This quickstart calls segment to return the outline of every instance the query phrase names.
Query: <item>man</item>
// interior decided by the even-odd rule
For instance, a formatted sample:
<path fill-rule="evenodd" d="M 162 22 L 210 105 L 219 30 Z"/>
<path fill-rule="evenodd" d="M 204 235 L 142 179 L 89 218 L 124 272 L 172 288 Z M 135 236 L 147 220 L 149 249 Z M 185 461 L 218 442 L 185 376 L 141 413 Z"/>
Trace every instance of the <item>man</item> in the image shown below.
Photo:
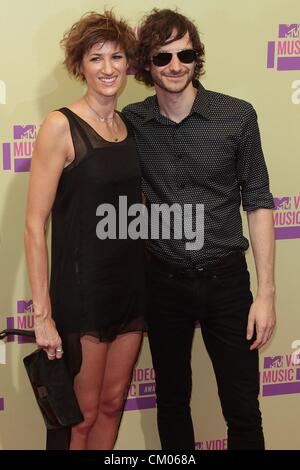
<path fill-rule="evenodd" d="M 274 233 L 272 213 L 273 199 L 269 189 L 268 175 L 262 151 L 255 110 L 248 102 L 206 90 L 196 79 L 203 73 L 204 49 L 195 26 L 186 17 L 170 10 L 153 10 L 141 26 L 139 33 L 139 57 L 136 78 L 155 88 L 156 94 L 142 102 L 127 106 L 123 112 L 134 127 L 143 176 L 143 188 L 148 204 L 187 204 L 204 204 L 204 243 L 202 249 L 186 250 L 187 236 L 180 239 L 152 239 L 148 241 L 149 340 L 156 375 L 158 422 L 162 449 L 194 449 L 194 434 L 190 411 L 191 381 L 191 351 L 195 320 L 200 320 L 203 338 L 214 368 L 223 412 L 228 428 L 228 449 L 265 449 L 258 399 L 259 387 L 258 350 L 271 338 L 275 323 L 274 292 Z M 253 302 L 244 252 L 250 244 L 243 235 L 240 208 L 240 202 L 247 213 L 249 230 L 257 272 L 257 296 Z M 198 224 L 194 214 L 190 223 Z"/>

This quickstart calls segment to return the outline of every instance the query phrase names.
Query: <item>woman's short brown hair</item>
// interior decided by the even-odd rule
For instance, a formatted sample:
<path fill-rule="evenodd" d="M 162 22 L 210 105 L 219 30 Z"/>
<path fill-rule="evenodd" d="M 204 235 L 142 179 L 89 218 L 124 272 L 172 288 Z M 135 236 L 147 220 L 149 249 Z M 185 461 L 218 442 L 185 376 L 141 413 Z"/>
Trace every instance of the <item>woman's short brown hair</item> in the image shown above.
<path fill-rule="evenodd" d="M 81 64 L 84 56 L 95 44 L 108 41 L 116 42 L 125 52 L 129 65 L 132 65 L 136 52 L 136 41 L 135 34 L 124 19 L 117 20 L 112 11 L 105 10 L 103 14 L 99 14 L 95 12 L 89 12 L 82 16 L 80 20 L 73 25 L 64 35 L 61 44 L 65 51 L 65 59 L 64 63 L 69 73 L 76 78 L 85 81 L 85 79 L 81 71 Z"/>
<path fill-rule="evenodd" d="M 153 86 L 153 82 L 150 71 L 145 68 L 150 66 L 150 56 L 158 47 L 169 43 L 169 39 L 175 30 L 177 35 L 170 42 L 180 39 L 188 32 L 194 49 L 198 51 L 195 70 L 194 79 L 198 79 L 200 75 L 204 75 L 204 46 L 201 42 L 196 26 L 186 17 L 175 11 L 168 9 L 153 9 L 149 15 L 145 16 L 139 29 L 137 55 L 135 66 L 136 71 L 135 78 L 148 86 Z"/>

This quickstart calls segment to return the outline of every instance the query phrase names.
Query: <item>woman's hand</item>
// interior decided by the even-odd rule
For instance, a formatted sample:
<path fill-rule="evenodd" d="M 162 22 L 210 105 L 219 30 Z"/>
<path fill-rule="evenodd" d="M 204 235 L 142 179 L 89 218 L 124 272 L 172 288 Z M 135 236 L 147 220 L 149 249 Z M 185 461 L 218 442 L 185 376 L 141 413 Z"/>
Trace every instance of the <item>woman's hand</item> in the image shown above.
<path fill-rule="evenodd" d="M 50 317 L 44 318 L 39 317 L 35 317 L 34 322 L 34 326 L 36 338 L 36 342 L 47 354 L 49 360 L 57 359 L 61 359 L 63 354 L 62 346 L 62 342 L 60 337 L 57 331 L 54 320 Z"/>

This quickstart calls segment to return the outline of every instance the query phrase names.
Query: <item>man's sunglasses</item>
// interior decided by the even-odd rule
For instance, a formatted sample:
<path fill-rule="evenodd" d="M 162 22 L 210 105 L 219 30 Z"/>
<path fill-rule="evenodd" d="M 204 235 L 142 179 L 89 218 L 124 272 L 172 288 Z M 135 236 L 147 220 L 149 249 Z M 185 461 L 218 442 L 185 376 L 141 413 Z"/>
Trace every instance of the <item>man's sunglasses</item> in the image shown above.
<path fill-rule="evenodd" d="M 177 52 L 160 52 L 157 54 L 152 56 L 152 61 L 154 65 L 159 67 L 167 65 L 172 59 L 173 54 L 176 54 L 181 63 L 188 64 L 193 63 L 196 59 L 198 54 L 196 50 L 192 49 L 187 49 Z"/>

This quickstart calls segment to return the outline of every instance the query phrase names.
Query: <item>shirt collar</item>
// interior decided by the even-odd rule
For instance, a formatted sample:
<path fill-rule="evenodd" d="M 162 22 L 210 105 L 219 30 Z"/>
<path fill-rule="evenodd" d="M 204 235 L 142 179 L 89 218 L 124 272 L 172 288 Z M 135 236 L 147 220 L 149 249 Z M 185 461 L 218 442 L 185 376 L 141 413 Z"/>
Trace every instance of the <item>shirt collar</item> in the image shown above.
<path fill-rule="evenodd" d="M 194 80 L 194 85 L 197 89 L 197 93 L 191 110 L 190 115 L 194 113 L 200 114 L 200 115 L 209 120 L 211 116 L 210 115 L 209 95 L 208 93 L 202 84 L 197 80 Z"/>
<path fill-rule="evenodd" d="M 192 107 L 189 116 L 195 113 L 200 115 L 208 120 L 210 119 L 209 102 L 209 98 L 208 93 L 201 83 L 197 80 L 194 80 L 193 83 L 194 87 L 198 90 Z M 145 118 L 145 122 L 154 119 L 159 121 L 164 120 L 170 121 L 159 113 L 160 112 L 157 97 L 155 94 L 150 102 Z"/>

